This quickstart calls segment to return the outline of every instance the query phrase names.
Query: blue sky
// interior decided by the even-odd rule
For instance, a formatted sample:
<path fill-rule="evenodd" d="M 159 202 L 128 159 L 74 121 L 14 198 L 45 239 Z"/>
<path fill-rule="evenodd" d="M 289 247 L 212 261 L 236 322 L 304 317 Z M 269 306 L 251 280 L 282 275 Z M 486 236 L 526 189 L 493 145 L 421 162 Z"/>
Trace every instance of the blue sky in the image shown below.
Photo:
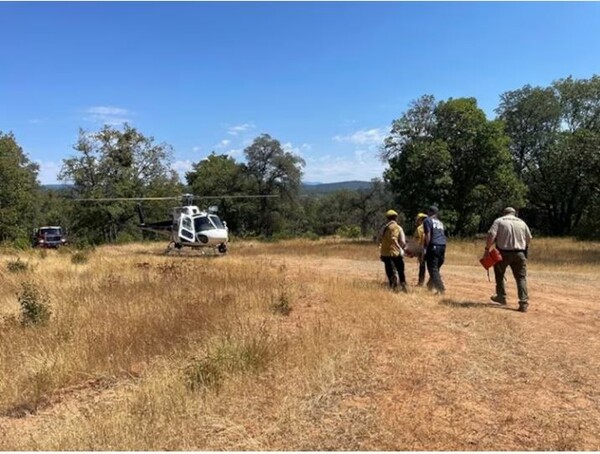
<path fill-rule="evenodd" d="M 546 85 L 561 77 L 587 78 L 600 73 L 600 3 L 302 3 L 236 3 L 0 3 L 0 41 L 3 63 L 0 72 L 0 132 L 12 131 L 30 158 L 41 165 L 41 183 L 54 183 L 63 159 L 72 154 L 79 128 L 95 131 L 104 123 L 118 125 L 126 120 L 158 141 L 171 144 L 175 151 L 175 168 L 182 173 L 213 150 L 243 160 L 243 150 L 259 133 L 268 133 L 306 160 L 304 180 L 326 182 L 379 177 L 385 167 L 375 155 L 393 120 L 401 115 L 410 101 L 426 93 L 439 98 L 474 96 L 490 118 L 502 92 L 528 85 Z"/>

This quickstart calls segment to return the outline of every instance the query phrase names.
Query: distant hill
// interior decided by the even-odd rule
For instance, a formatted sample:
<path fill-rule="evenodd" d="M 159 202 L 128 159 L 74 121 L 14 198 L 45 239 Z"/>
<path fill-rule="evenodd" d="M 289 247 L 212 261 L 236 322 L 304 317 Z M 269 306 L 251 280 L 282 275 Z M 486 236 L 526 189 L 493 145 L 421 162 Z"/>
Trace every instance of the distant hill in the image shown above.
<path fill-rule="evenodd" d="M 40 185 L 42 190 L 53 191 L 64 191 L 68 190 L 72 188 L 72 185 L 68 184 L 43 184 L 41 185 Z"/>
<path fill-rule="evenodd" d="M 347 181 L 331 183 L 303 183 L 302 185 L 301 192 L 308 195 L 325 194 L 341 190 L 350 190 L 367 189 L 371 187 L 372 183 L 368 181 L 360 181 L 354 180 L 352 181 Z"/>
<path fill-rule="evenodd" d="M 360 189 L 367 189 L 371 187 L 372 183 L 368 181 L 363 181 L 353 180 L 351 181 L 346 181 L 330 183 L 308 182 L 303 182 L 301 186 L 301 193 L 307 195 L 313 195 L 326 194 L 340 190 L 348 190 L 352 191 Z M 42 190 L 51 191 L 67 191 L 72 188 L 72 184 L 43 184 L 41 186 Z"/>

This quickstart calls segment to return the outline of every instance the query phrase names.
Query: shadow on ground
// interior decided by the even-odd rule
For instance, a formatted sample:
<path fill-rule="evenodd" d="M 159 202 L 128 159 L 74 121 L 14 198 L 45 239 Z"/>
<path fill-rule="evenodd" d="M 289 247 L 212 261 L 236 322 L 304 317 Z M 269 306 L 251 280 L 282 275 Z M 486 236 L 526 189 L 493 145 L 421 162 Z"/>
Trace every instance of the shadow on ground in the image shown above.
<path fill-rule="evenodd" d="M 486 302 L 476 301 L 455 300 L 447 298 L 441 300 L 440 304 L 451 307 L 460 308 L 485 308 L 500 309 L 505 310 L 516 311 L 517 309 Z"/>
<path fill-rule="evenodd" d="M 148 256 L 167 257 L 180 258 L 203 259 L 213 259 L 220 258 L 226 256 L 223 254 L 217 254 L 210 252 L 204 252 L 200 250 L 184 250 L 162 249 L 157 250 L 137 250 L 132 252 L 132 254 L 137 255 Z"/>

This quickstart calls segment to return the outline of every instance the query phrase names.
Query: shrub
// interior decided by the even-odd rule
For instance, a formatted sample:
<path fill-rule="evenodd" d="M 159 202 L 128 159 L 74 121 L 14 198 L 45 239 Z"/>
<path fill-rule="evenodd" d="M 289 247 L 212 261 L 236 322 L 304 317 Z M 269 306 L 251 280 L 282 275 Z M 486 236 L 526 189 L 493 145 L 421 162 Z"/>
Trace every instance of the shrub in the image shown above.
<path fill-rule="evenodd" d="M 86 238 L 85 237 L 83 238 L 78 238 L 71 241 L 70 242 L 70 246 L 74 249 L 84 251 L 94 251 L 95 249 L 95 245 Z"/>
<path fill-rule="evenodd" d="M 127 232 L 123 232 L 119 233 L 116 240 L 116 244 L 127 244 L 133 242 L 139 241 L 139 238 L 132 234 Z"/>
<path fill-rule="evenodd" d="M 271 237 L 264 238 L 268 242 L 275 242 L 292 239 L 294 237 L 291 233 L 287 232 L 276 232 L 278 233 L 274 233 Z"/>
<path fill-rule="evenodd" d="M 288 293 L 285 289 L 282 289 L 276 297 L 272 299 L 272 302 L 270 306 L 272 311 L 276 314 L 282 315 L 284 316 L 288 316 L 292 310 L 290 302 L 290 297 Z"/>
<path fill-rule="evenodd" d="M 49 298 L 39 289 L 37 285 L 31 282 L 24 282 L 18 295 L 18 301 L 21 307 L 21 323 L 24 325 L 35 325 L 42 324 L 48 321 L 51 315 L 51 311 L 49 305 Z"/>
<path fill-rule="evenodd" d="M 274 341 L 264 325 L 261 325 L 258 330 L 243 334 L 238 340 L 230 336 L 225 337 L 222 341 L 207 352 L 202 358 L 194 359 L 184 370 L 184 374 L 188 388 L 194 390 L 218 389 L 227 375 L 249 372 L 256 372 L 262 370 L 277 354 L 282 346 Z"/>
<path fill-rule="evenodd" d="M 22 261 L 18 258 L 18 259 L 13 261 L 9 261 L 6 266 L 7 266 L 7 270 L 12 273 L 24 272 L 28 270 L 29 267 L 27 263 Z"/>
<path fill-rule="evenodd" d="M 83 264 L 88 262 L 89 258 L 89 254 L 85 251 L 76 251 L 72 254 L 71 258 L 71 262 L 74 264 Z"/>
<path fill-rule="evenodd" d="M 313 241 L 317 241 L 321 239 L 321 237 L 317 234 L 311 231 L 310 231 L 302 234 L 301 238 L 306 239 Z"/>
<path fill-rule="evenodd" d="M 20 250 L 25 250 L 31 248 L 31 243 L 29 239 L 20 237 L 20 238 L 15 239 L 12 243 L 13 248 Z"/>
<path fill-rule="evenodd" d="M 223 374 L 218 360 L 208 354 L 205 358 L 195 359 L 184 369 L 184 374 L 186 378 L 186 383 L 189 389 L 193 391 L 210 388 L 210 389 L 219 388 L 222 382 Z"/>
<path fill-rule="evenodd" d="M 344 238 L 359 238 L 361 235 L 361 231 L 359 226 L 354 225 L 352 226 L 341 226 L 341 227 L 337 229 L 336 234 Z"/>

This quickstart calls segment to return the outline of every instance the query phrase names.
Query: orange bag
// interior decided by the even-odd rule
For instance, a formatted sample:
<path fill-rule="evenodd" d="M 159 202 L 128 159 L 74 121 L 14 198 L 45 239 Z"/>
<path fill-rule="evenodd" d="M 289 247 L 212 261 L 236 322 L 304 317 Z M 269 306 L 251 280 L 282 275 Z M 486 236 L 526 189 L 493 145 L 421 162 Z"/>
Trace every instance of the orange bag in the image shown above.
<path fill-rule="evenodd" d="M 503 259 L 499 251 L 495 248 L 488 251 L 480 260 L 481 265 L 487 270 L 492 267 Z"/>

